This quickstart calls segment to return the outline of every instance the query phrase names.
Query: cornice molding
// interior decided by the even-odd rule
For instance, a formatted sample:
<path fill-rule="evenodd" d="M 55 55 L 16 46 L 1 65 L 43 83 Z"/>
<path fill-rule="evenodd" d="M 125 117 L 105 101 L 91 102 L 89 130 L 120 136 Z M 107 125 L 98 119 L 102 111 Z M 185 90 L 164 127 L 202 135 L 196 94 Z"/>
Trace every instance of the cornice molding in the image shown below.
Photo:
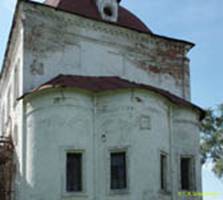
<path fill-rule="evenodd" d="M 102 22 L 82 16 L 69 13 L 47 6 L 39 5 L 34 5 L 25 3 L 24 10 L 28 18 L 33 17 L 31 18 L 36 18 L 40 19 L 44 23 L 46 23 L 47 19 L 52 21 L 56 23 L 60 22 L 62 28 L 62 24 L 66 25 L 77 27 L 82 29 L 93 30 L 94 32 L 98 32 L 103 33 L 107 35 L 114 36 L 126 39 L 131 41 L 135 41 L 137 43 L 143 43 L 144 45 L 148 45 L 148 49 L 150 45 L 155 45 L 162 48 L 175 49 L 173 50 L 184 52 L 182 53 L 187 53 L 187 49 L 185 44 L 180 42 L 168 40 L 149 33 L 142 33 L 126 28 L 117 26 L 113 24 L 110 24 L 106 22 Z M 51 26 L 49 22 L 47 26 Z"/>
<path fill-rule="evenodd" d="M 189 124 L 199 127 L 200 124 L 196 121 L 191 120 L 187 119 L 175 119 L 174 118 L 173 123 L 178 124 Z"/>

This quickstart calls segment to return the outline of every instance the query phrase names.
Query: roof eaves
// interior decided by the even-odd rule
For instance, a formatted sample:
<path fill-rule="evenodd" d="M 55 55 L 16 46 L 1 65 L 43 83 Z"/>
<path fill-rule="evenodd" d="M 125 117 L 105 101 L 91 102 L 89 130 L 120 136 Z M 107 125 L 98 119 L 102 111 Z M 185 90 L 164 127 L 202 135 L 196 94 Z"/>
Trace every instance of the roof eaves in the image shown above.
<path fill-rule="evenodd" d="M 60 78 L 62 82 L 63 80 L 64 82 L 64 78 L 73 78 L 72 75 L 58 75 L 58 76 L 43 84 L 29 92 L 22 95 L 18 100 L 22 99 L 28 95 L 47 89 L 56 88 L 78 88 L 84 90 L 90 91 L 96 93 L 98 93 L 111 90 L 113 91 L 119 89 L 142 89 L 146 90 L 151 91 L 166 98 L 168 100 L 174 104 L 192 108 L 198 111 L 199 111 L 201 121 L 204 118 L 206 113 L 203 109 L 192 103 L 173 94 L 165 90 L 148 85 L 131 82 L 128 80 L 123 79 L 118 77 L 92 77 L 92 76 L 89 78 L 94 78 L 99 80 L 100 78 L 105 79 L 102 81 L 107 81 L 111 83 L 113 84 L 111 85 L 117 84 L 115 85 L 117 86 L 104 89 L 96 88 L 89 88 L 86 86 L 78 86 L 71 85 L 64 83 L 60 82 Z M 82 78 L 87 80 L 89 77 L 85 76 L 74 76 L 77 77 Z M 114 81 L 115 78 L 117 80 L 115 81 L 120 81 L 121 86 L 120 87 L 119 83 Z"/>
<path fill-rule="evenodd" d="M 175 42 L 184 43 L 182 44 L 189 45 L 191 49 L 192 48 L 195 46 L 195 43 L 180 39 L 170 37 L 157 34 L 153 33 L 152 34 L 152 35 L 158 38 L 159 38 Z"/>

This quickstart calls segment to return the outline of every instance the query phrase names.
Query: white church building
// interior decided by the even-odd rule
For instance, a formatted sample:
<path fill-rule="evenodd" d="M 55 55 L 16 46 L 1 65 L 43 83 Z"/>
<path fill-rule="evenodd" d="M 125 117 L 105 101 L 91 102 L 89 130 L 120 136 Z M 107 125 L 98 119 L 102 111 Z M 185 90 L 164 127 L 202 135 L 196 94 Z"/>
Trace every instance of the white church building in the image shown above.
<path fill-rule="evenodd" d="M 121 6 L 121 0 L 47 0 L 44 4 L 25 0 L 19 0 L 17 5 L 1 73 L 0 82 L 0 200 L 165 200 L 192 199 L 183 192 L 201 191 L 201 171 L 199 149 L 199 124 L 205 114 L 203 110 L 190 102 L 190 75 L 188 53 L 194 44 L 186 41 L 158 35 L 152 32 L 144 23 L 128 10 Z M 194 200 L 202 197 L 193 197 Z"/>

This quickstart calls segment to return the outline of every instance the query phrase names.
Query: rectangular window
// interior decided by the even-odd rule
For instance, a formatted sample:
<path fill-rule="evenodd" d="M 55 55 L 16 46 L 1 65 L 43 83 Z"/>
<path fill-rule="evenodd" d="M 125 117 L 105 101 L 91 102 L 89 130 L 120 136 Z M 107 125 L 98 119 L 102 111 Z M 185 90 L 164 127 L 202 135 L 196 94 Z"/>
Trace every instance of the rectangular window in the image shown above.
<path fill-rule="evenodd" d="M 160 184 L 161 190 L 166 191 L 167 191 L 167 155 L 163 154 L 161 154 L 160 157 Z"/>
<path fill-rule="evenodd" d="M 2 107 L 1 120 L 1 129 L 2 135 L 4 135 L 5 127 L 5 106 L 3 103 Z"/>
<path fill-rule="evenodd" d="M 111 159 L 110 168 L 111 172 L 110 177 L 111 177 L 110 181 L 111 186 L 110 184 L 111 189 L 116 190 L 122 189 L 126 189 L 127 187 L 127 181 L 126 164 L 126 152 L 115 152 L 111 153 Z"/>
<path fill-rule="evenodd" d="M 68 152 L 66 156 L 66 191 L 69 192 L 81 192 L 82 190 L 82 155 L 83 154 L 79 153 Z"/>
<path fill-rule="evenodd" d="M 13 97 L 14 97 L 13 101 L 15 102 L 13 102 L 15 107 L 17 100 L 17 99 L 19 96 L 19 73 L 18 68 L 19 64 L 18 63 L 15 68 L 14 75 L 14 84 L 13 89 L 14 87 L 14 92 Z M 19 63 L 19 61 L 17 62 Z"/>
<path fill-rule="evenodd" d="M 192 159 L 187 157 L 182 157 L 184 158 L 181 158 L 180 166 L 181 174 L 181 189 L 184 190 L 191 190 L 192 188 L 192 184 L 191 180 L 192 178 Z"/>
<path fill-rule="evenodd" d="M 10 116 L 11 104 L 11 88 L 9 88 L 7 95 L 7 121 L 9 117 Z"/>

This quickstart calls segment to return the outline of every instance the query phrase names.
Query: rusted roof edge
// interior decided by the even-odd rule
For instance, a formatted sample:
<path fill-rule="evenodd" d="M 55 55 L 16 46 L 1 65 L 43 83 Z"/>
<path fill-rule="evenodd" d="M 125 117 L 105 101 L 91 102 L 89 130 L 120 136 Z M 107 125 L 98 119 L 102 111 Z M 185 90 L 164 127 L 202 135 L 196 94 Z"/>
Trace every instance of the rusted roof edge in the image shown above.
<path fill-rule="evenodd" d="M 183 43 L 190 46 L 190 48 L 193 48 L 195 45 L 195 43 L 188 41 L 180 39 L 170 37 L 157 34 L 153 33 L 151 34 L 154 35 L 156 37 L 167 40 L 171 40 L 171 41 Z"/>
<path fill-rule="evenodd" d="M 101 93 L 107 91 L 121 90 L 134 89 L 142 89 L 146 90 L 151 91 L 164 97 L 174 104 L 179 105 L 180 105 L 194 109 L 199 112 L 199 116 L 200 116 L 199 120 L 202 120 L 206 115 L 206 111 L 198 106 L 188 101 L 169 92 L 165 90 L 149 85 L 142 84 L 134 82 L 117 77 L 107 77 L 101 76 L 97 77 L 89 76 L 77 76 L 79 77 L 88 78 L 86 77 L 97 78 L 116 78 L 124 82 L 129 83 L 129 87 L 119 87 L 110 89 L 94 90 L 86 88 L 75 86 L 68 86 L 60 84 L 55 84 L 57 85 L 50 84 L 50 81 L 47 82 L 43 84 L 29 92 L 25 93 L 20 97 L 16 100 L 20 100 L 25 98 L 25 97 L 33 94 L 47 89 L 60 88 L 70 88 L 74 89 L 74 88 L 92 92 L 95 93 Z M 61 76 L 67 76 L 65 75 L 59 75 L 53 79 L 52 80 L 59 78 Z"/>

